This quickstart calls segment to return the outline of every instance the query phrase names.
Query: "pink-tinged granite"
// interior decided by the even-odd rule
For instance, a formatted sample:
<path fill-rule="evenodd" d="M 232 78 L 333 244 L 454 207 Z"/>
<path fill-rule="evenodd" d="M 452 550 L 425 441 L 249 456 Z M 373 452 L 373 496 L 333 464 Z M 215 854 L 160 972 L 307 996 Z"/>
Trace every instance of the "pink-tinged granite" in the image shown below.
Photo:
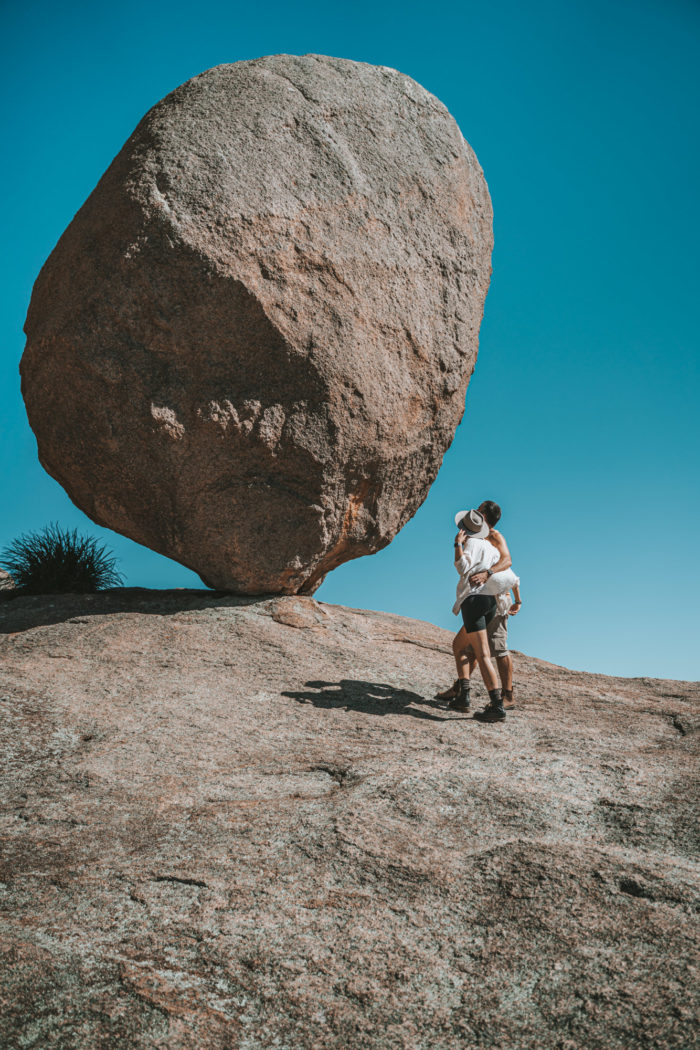
<path fill-rule="evenodd" d="M 0 1042 L 3 1046 L 138 1050 L 293 1050 L 452 1050 L 456 1047 L 581 1050 L 650 1047 L 688 1049 L 697 1035 L 698 953 L 697 767 L 700 687 L 695 683 L 615 678 L 574 672 L 516 653 L 516 705 L 502 725 L 489 726 L 449 712 L 430 697 L 452 677 L 449 633 L 425 623 L 292 597 L 259 601 L 195 592 L 123 591 L 88 596 L 11 599 L 0 603 L 0 696 L 2 755 Z"/>
<path fill-rule="evenodd" d="M 192 568 L 211 586 L 241 594 L 313 592 L 331 568 L 386 546 L 424 500 L 464 411 L 466 388 L 476 360 L 480 324 L 491 272 L 492 212 L 487 186 L 477 159 L 445 107 L 416 82 L 392 69 L 328 57 L 279 55 L 213 68 L 174 90 L 145 116 L 60 239 L 35 283 L 26 323 L 27 343 L 21 366 L 23 394 L 42 464 L 92 519 Z"/>

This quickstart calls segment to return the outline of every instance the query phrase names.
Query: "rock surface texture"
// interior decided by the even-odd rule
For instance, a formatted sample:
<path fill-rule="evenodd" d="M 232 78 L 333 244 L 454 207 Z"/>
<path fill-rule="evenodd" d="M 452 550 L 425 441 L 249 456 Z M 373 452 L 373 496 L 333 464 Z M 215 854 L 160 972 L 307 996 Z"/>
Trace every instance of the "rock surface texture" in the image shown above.
<path fill-rule="evenodd" d="M 114 592 L 95 596 L 6 599 L 0 603 L 0 733 L 2 737 L 2 870 L 0 874 L 0 1045 L 11 1047 L 141 1050 L 382 1050 L 679 1048 L 694 1046 L 698 999 L 697 767 L 700 688 L 697 684 L 581 674 L 516 654 L 517 705 L 503 725 L 489 726 L 450 712 L 429 698 L 451 679 L 450 634 L 427 624 L 288 596 L 258 601 L 199 592 Z"/>
<path fill-rule="evenodd" d="M 386 546 L 424 500 L 463 413 L 466 388 L 476 360 L 479 327 L 491 271 L 492 211 L 486 183 L 475 156 L 444 106 L 418 84 L 395 70 L 320 56 L 276 56 L 212 68 L 173 91 L 146 115 L 61 238 L 36 281 L 25 327 L 28 339 L 21 367 L 23 394 L 43 465 L 91 518 L 195 569 L 210 586 L 243 594 L 312 592 L 335 565 Z"/>

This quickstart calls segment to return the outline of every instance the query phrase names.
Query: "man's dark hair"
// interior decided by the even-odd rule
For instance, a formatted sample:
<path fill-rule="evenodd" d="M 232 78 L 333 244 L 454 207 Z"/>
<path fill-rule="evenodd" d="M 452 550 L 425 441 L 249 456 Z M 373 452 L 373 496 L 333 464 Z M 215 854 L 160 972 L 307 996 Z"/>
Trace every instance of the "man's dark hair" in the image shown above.
<path fill-rule="evenodd" d="M 492 501 L 485 501 L 480 505 L 479 510 L 483 515 L 490 527 L 493 529 L 501 517 L 501 509 L 499 505 Z"/>

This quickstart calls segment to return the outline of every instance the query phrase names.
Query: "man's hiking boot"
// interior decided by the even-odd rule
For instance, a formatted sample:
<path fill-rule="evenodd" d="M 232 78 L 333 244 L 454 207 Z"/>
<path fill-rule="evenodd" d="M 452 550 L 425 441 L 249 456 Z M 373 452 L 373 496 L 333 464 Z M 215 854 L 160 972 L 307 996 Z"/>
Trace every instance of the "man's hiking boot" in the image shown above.
<path fill-rule="evenodd" d="M 459 681 L 457 678 L 452 686 L 442 692 L 435 693 L 434 699 L 445 701 L 454 699 L 457 695 L 458 691 Z"/>
<path fill-rule="evenodd" d="M 465 712 L 470 709 L 470 684 L 468 680 L 464 679 L 459 679 L 456 684 L 456 694 L 453 699 L 449 701 L 448 708 L 452 711 Z"/>
<path fill-rule="evenodd" d="M 503 706 L 507 709 L 513 709 L 515 706 L 514 700 L 513 689 L 512 688 L 509 690 L 502 690 L 502 694 Z"/>
<path fill-rule="evenodd" d="M 491 723 L 504 721 L 506 717 L 506 713 L 503 706 L 502 694 L 500 688 L 489 691 L 490 702 L 483 711 L 476 712 L 473 717 L 480 722 Z"/>

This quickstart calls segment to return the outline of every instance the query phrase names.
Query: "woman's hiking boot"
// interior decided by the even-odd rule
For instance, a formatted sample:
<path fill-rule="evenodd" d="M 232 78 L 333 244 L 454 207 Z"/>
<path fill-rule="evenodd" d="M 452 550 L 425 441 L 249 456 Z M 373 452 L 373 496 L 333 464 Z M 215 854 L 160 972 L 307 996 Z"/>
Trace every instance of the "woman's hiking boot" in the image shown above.
<path fill-rule="evenodd" d="M 480 722 L 492 723 L 497 722 L 504 721 L 506 717 L 506 713 L 504 709 L 501 689 L 489 690 L 489 703 L 483 711 L 476 712 L 473 717 Z"/>
<path fill-rule="evenodd" d="M 436 693 L 434 699 L 446 701 L 454 699 L 457 695 L 458 691 L 459 681 L 457 678 L 452 686 L 442 692 Z"/>
<path fill-rule="evenodd" d="M 456 685 L 457 689 L 456 694 L 452 700 L 448 704 L 449 709 L 454 711 L 465 712 L 470 709 L 470 683 L 468 679 L 458 679 Z"/>

